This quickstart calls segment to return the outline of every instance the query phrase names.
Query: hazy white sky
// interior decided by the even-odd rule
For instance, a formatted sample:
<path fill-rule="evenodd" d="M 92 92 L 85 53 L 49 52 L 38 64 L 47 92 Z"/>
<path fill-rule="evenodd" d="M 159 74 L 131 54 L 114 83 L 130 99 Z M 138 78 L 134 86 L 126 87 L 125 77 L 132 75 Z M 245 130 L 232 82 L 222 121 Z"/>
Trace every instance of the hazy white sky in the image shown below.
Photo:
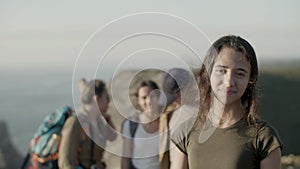
<path fill-rule="evenodd" d="M 300 1 L 296 0 L 284 0 L 262 1 L 258 0 L 246 1 L 233 0 L 223 1 L 211 1 L 201 2 L 200 0 L 186 1 L 173 0 L 171 1 L 143 1 L 139 0 L 133 1 L 100 1 L 50 0 L 46 1 L 34 0 L 0 0 L 0 67 L 6 67 L 10 68 L 19 67 L 28 67 L 51 66 L 55 65 L 72 67 L 80 50 L 86 41 L 97 29 L 115 19 L 135 13 L 144 12 L 158 12 L 167 13 L 184 18 L 192 23 L 202 30 L 208 38 L 212 41 L 223 35 L 230 34 L 237 34 L 247 39 L 252 43 L 256 50 L 259 60 L 275 59 L 282 58 L 300 58 L 300 49 L 299 45 L 300 29 L 300 24 L 299 20 L 300 14 Z M 155 24 L 155 21 L 144 21 Z"/>

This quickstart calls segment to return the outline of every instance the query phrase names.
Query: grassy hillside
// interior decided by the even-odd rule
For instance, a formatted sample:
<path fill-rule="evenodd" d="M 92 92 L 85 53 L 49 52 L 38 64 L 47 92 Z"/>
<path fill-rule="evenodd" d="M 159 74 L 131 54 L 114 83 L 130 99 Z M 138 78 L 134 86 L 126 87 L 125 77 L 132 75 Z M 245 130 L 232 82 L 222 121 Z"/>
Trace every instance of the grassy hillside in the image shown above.
<path fill-rule="evenodd" d="M 283 153 L 286 154 L 291 153 L 300 154 L 300 133 L 299 135 L 300 127 L 300 98 L 300 68 L 294 67 L 283 67 L 279 68 L 274 66 L 275 67 L 264 68 L 262 69 L 259 80 L 259 87 L 261 95 L 260 100 L 260 110 L 262 117 L 271 123 L 278 131 L 281 137 L 284 144 L 284 148 Z"/>

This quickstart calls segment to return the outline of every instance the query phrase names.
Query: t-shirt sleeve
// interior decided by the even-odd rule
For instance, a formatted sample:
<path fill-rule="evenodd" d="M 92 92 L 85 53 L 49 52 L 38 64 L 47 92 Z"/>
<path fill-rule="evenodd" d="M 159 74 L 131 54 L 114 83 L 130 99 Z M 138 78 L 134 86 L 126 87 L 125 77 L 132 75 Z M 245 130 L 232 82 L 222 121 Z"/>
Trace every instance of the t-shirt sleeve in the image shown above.
<path fill-rule="evenodd" d="M 187 145 L 188 133 L 189 129 L 188 131 L 188 126 L 189 120 L 185 122 L 180 125 L 174 132 L 171 136 L 171 140 L 176 146 L 180 151 L 187 155 Z"/>
<path fill-rule="evenodd" d="M 122 132 L 123 137 L 131 138 L 130 130 L 129 121 L 129 120 L 127 120 L 123 123 Z"/>
<path fill-rule="evenodd" d="M 278 134 L 277 130 L 267 123 L 265 121 L 264 124 L 261 126 L 259 131 L 258 132 L 258 141 L 257 146 L 260 160 L 262 160 L 266 158 L 271 152 L 277 148 L 280 148 L 282 151 L 283 145 Z"/>

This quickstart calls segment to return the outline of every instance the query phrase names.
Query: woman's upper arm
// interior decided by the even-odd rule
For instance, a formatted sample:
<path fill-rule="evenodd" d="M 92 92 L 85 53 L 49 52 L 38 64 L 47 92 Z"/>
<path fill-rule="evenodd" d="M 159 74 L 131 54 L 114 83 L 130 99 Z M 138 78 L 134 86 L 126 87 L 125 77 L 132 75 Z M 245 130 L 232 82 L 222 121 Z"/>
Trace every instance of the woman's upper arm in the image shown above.
<path fill-rule="evenodd" d="M 134 141 L 130 138 L 123 138 L 123 157 L 131 157 L 132 153 L 132 147 L 133 149 L 132 145 L 132 141 Z"/>
<path fill-rule="evenodd" d="M 187 156 L 176 147 L 174 147 L 171 152 L 174 154 L 171 154 L 175 157 L 173 158 L 177 160 L 172 161 L 170 169 L 188 169 L 188 163 Z"/>
<path fill-rule="evenodd" d="M 133 140 L 130 136 L 129 123 L 128 121 L 125 121 L 123 125 L 122 131 L 123 139 L 123 150 L 121 164 L 121 169 L 129 169 L 130 167 L 130 162 L 131 158 L 130 158 L 132 154 L 133 144 Z"/>
<path fill-rule="evenodd" d="M 121 168 L 124 169 L 129 169 L 130 167 L 130 162 L 131 158 L 130 158 L 132 153 L 132 149 L 131 145 L 132 143 L 132 139 L 130 138 L 125 138 L 124 136 L 123 141 L 123 151 L 121 163 Z"/>
<path fill-rule="evenodd" d="M 260 162 L 260 165 L 261 169 L 281 169 L 281 150 L 279 146 L 278 148 L 277 148 L 270 153 L 267 157 Z"/>

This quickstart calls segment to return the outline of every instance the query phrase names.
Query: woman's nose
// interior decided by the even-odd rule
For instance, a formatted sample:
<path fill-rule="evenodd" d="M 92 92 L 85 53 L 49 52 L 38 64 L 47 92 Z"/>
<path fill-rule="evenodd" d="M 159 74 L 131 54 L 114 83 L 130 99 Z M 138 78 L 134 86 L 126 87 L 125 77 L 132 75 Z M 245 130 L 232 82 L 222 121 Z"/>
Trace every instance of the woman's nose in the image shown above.
<path fill-rule="evenodd" d="M 150 96 L 148 96 L 145 101 L 146 104 L 149 105 L 151 104 L 151 101 Z"/>
<path fill-rule="evenodd" d="M 225 85 L 227 86 L 225 87 L 230 87 L 234 85 L 235 81 L 233 74 L 231 72 L 227 72 L 229 73 L 226 73 L 224 80 Z"/>

